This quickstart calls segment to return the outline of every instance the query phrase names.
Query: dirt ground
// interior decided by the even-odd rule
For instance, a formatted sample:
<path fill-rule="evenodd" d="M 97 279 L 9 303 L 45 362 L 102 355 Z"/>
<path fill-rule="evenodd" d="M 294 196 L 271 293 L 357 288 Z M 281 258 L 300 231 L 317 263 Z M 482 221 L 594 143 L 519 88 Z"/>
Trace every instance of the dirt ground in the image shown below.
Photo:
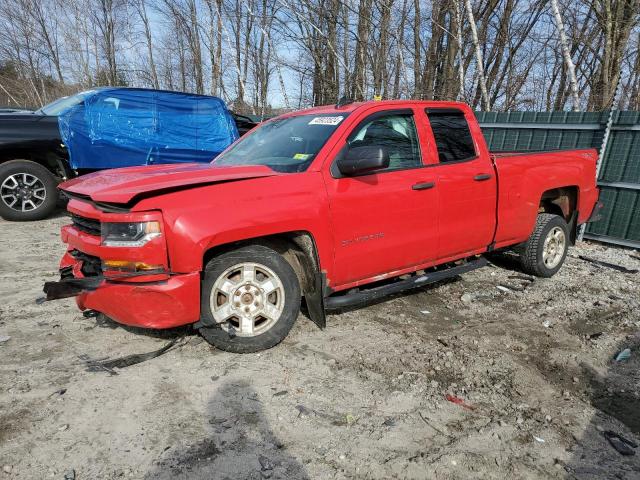
<path fill-rule="evenodd" d="M 450 282 L 389 299 L 366 308 L 329 316 L 326 331 L 320 331 L 303 314 L 284 344 L 261 354 L 237 355 L 215 350 L 188 329 L 159 332 L 123 328 L 107 320 L 83 317 L 72 299 L 36 304 L 44 281 L 57 279 L 57 263 L 64 249 L 57 232 L 67 219 L 62 214 L 50 220 L 20 224 L 0 221 L 0 336 L 12 337 L 0 343 L 0 478 L 117 479 L 216 479 L 435 478 L 444 479 L 495 478 L 640 479 L 640 447 L 636 456 L 622 456 L 606 440 L 603 431 L 610 430 L 640 444 L 640 274 L 621 272 L 576 258 L 579 254 L 639 270 L 638 252 L 587 243 L 571 250 L 566 265 L 553 279 L 528 279 L 507 258 Z M 162 356 L 123 369 L 88 371 L 85 359 L 113 358 L 156 350 L 175 338 L 179 343 Z M 625 348 L 631 348 L 630 359 L 616 363 L 613 356 Z"/>

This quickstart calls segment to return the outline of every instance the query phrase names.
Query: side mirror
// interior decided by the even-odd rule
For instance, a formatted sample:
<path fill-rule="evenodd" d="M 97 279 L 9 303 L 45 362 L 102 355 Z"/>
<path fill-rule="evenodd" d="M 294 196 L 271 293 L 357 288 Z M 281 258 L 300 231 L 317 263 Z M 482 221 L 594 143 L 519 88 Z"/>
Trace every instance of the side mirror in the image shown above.
<path fill-rule="evenodd" d="M 390 163 L 389 155 L 385 148 L 378 146 L 358 146 L 360 147 L 349 148 L 343 156 L 337 160 L 337 165 L 338 169 L 343 176 L 352 176 L 387 168 Z"/>

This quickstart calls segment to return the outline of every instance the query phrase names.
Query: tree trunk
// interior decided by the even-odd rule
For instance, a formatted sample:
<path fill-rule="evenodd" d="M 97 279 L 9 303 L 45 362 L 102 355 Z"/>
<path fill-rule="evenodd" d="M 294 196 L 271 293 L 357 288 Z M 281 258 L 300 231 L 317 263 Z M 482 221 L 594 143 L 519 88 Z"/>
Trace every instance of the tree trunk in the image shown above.
<path fill-rule="evenodd" d="M 150 73 L 153 86 L 156 90 L 160 88 L 157 71 L 154 59 L 151 29 L 149 20 L 146 9 L 145 0 L 138 0 L 136 8 L 143 24 L 146 42 Z"/>
<path fill-rule="evenodd" d="M 418 99 L 422 99 L 422 75 L 421 54 L 422 50 L 421 31 L 421 15 L 420 0 L 414 0 L 414 9 L 415 11 L 413 28 L 414 46 L 414 98 Z"/>
<path fill-rule="evenodd" d="M 366 80 L 367 53 L 369 50 L 369 37 L 371 25 L 371 12 L 372 0 L 360 0 L 357 30 L 356 47 L 354 70 L 354 86 L 351 97 L 355 100 L 364 100 L 364 93 L 366 90 Z"/>
<path fill-rule="evenodd" d="M 484 111 L 490 111 L 491 107 L 489 100 L 487 89 L 485 73 L 484 74 L 483 57 L 479 42 L 474 16 L 471 5 L 470 0 L 465 0 L 465 5 L 472 34 L 472 38 L 475 49 L 476 63 L 476 68 L 478 76 L 482 99 L 482 107 Z"/>
<path fill-rule="evenodd" d="M 571 57 L 565 31 L 565 29 L 559 9 L 557 0 L 551 0 L 551 6 L 559 36 L 560 43 L 569 78 L 572 93 L 573 111 L 579 111 L 580 104 L 579 100 L 578 85 L 575 70 L 575 66 Z"/>

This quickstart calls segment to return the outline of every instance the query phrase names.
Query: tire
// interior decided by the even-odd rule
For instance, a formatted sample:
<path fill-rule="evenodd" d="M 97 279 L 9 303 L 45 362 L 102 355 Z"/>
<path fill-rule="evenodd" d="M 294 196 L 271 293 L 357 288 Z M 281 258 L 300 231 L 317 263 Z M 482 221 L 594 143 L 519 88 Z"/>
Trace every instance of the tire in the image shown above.
<path fill-rule="evenodd" d="M 201 297 L 201 323 L 217 325 L 210 327 L 202 327 L 199 331 L 207 342 L 222 350 L 237 353 L 251 353 L 271 348 L 278 344 L 286 337 L 296 320 L 300 309 L 301 291 L 298 279 L 291 265 L 276 250 L 260 245 L 251 245 L 224 253 L 212 259 L 205 267 Z"/>
<path fill-rule="evenodd" d="M 565 260 L 569 244 L 569 230 L 566 221 L 561 216 L 545 213 L 537 215 L 536 224 L 533 232 L 521 250 L 520 255 L 521 266 L 525 272 L 540 277 L 547 278 L 553 276 L 561 267 Z"/>
<path fill-rule="evenodd" d="M 45 167 L 35 162 L 27 160 L 11 160 L 0 165 L 0 216 L 6 220 L 17 221 L 31 221 L 44 219 L 55 210 L 59 196 L 57 190 L 57 180 Z"/>

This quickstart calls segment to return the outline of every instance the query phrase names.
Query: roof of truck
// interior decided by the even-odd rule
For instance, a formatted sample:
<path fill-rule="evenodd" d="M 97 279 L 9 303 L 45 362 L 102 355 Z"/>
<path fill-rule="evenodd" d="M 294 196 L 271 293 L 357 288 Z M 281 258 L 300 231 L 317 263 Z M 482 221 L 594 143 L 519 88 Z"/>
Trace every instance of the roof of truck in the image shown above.
<path fill-rule="evenodd" d="M 430 107 L 428 106 L 443 108 L 449 107 L 453 108 L 468 107 L 468 105 L 462 102 L 446 101 L 420 100 L 405 99 L 403 100 L 385 100 L 377 101 L 373 100 L 360 102 L 354 102 L 346 104 L 342 106 L 331 105 L 319 106 L 310 108 L 287 113 L 282 115 L 284 117 L 288 116 L 312 114 L 330 114 L 347 113 L 367 107 L 383 105 L 396 106 L 406 106 L 408 104 L 414 104 L 419 106 Z"/>

